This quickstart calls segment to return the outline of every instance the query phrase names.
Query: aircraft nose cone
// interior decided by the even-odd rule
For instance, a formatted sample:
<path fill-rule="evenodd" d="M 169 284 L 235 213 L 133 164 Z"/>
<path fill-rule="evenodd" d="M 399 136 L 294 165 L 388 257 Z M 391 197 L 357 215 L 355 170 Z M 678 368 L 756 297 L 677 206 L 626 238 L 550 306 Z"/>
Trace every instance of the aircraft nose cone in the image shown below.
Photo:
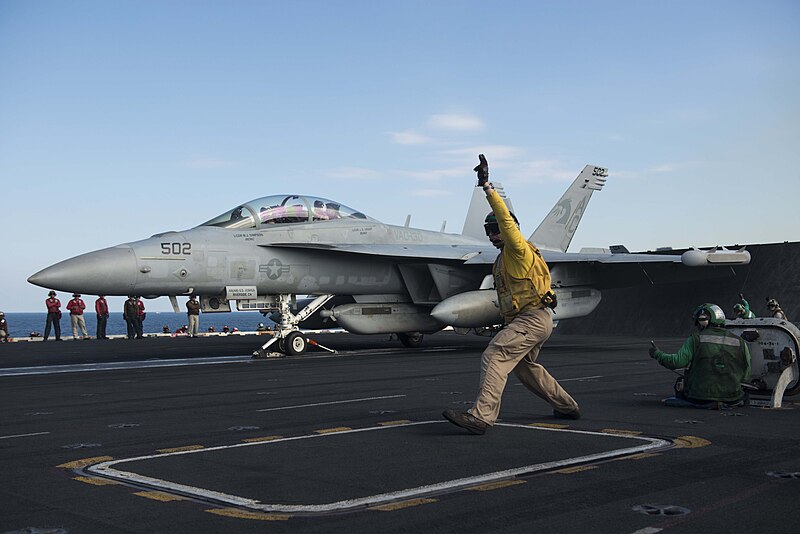
<path fill-rule="evenodd" d="M 28 282 L 41 287 L 63 291 L 99 295 L 128 295 L 135 285 L 137 275 L 135 254 L 130 246 L 124 245 L 95 251 L 68 259 L 41 270 L 28 278 Z"/>

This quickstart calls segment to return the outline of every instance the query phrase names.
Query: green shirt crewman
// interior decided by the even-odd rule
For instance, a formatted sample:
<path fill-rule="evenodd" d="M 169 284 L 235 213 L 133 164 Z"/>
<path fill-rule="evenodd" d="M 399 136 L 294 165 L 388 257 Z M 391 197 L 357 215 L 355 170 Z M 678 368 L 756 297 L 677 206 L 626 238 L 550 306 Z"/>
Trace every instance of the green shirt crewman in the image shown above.
<path fill-rule="evenodd" d="M 751 311 L 749 303 L 744 297 L 741 293 L 739 295 L 740 299 L 739 303 L 735 304 L 733 308 L 735 316 L 734 319 L 752 319 L 756 317 L 754 313 Z"/>
<path fill-rule="evenodd" d="M 750 368 L 750 356 L 748 346 L 744 340 L 724 328 L 725 320 L 724 314 L 718 306 L 706 303 L 695 309 L 694 318 L 698 331 L 692 334 L 675 354 L 666 353 L 660 350 L 651 341 L 650 356 L 667 369 L 677 369 L 686 368 L 683 391 L 677 393 L 678 398 L 695 405 L 706 405 L 710 403 L 719 402 L 731 405 L 739 405 L 744 399 L 745 395 L 741 385 L 749 376 Z"/>

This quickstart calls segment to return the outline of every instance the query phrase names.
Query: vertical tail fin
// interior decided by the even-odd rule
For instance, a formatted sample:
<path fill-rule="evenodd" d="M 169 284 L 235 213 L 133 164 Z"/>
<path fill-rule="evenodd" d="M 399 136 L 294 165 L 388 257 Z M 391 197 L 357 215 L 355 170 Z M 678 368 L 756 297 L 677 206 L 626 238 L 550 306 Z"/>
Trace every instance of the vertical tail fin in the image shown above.
<path fill-rule="evenodd" d="M 491 210 L 486 200 L 486 195 L 482 188 L 475 186 L 462 232 L 463 235 L 473 237 L 484 240 L 486 239 L 484 228 L 485 217 Z M 509 208 L 509 210 L 513 210 L 510 199 L 506 195 L 502 186 L 499 182 L 493 182 L 495 189 Z"/>
<path fill-rule="evenodd" d="M 585 210 L 593 192 L 601 190 L 605 183 L 608 173 L 606 168 L 587 165 L 581 172 L 554 207 L 532 234 L 529 240 L 541 249 L 566 252 Z"/>

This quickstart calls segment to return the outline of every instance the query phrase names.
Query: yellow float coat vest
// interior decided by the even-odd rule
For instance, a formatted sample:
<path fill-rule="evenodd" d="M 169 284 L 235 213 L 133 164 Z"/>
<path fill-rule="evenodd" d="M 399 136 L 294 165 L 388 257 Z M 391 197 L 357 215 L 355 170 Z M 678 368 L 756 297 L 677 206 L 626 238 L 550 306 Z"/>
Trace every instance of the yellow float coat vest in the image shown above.
<path fill-rule="evenodd" d="M 550 289 L 551 279 L 548 267 L 537 248 L 529 242 L 527 244 L 533 253 L 533 263 L 524 278 L 517 278 L 510 275 L 503 265 L 503 256 L 502 252 L 498 255 L 493 267 L 493 274 L 500 307 L 500 311 L 506 322 L 510 322 L 514 317 L 524 310 L 543 308 L 542 298 Z"/>

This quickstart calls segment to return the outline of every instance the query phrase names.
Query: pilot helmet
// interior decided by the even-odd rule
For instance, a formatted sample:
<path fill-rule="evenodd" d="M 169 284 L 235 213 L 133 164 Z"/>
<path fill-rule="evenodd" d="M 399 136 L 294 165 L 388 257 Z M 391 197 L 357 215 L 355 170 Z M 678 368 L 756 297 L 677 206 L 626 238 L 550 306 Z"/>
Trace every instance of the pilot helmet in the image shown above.
<path fill-rule="evenodd" d="M 484 223 L 484 227 L 487 237 L 493 233 L 499 233 L 499 227 L 498 222 L 496 216 L 492 210 L 486 217 Z M 519 226 L 519 222 L 513 212 L 509 212 L 517 226 Z"/>
<path fill-rule="evenodd" d="M 720 307 L 711 303 L 705 303 L 696 308 L 693 314 L 693 318 L 696 326 L 699 326 L 699 321 L 703 318 L 707 319 L 712 326 L 724 326 L 725 322 L 725 317 L 724 313 Z"/>

